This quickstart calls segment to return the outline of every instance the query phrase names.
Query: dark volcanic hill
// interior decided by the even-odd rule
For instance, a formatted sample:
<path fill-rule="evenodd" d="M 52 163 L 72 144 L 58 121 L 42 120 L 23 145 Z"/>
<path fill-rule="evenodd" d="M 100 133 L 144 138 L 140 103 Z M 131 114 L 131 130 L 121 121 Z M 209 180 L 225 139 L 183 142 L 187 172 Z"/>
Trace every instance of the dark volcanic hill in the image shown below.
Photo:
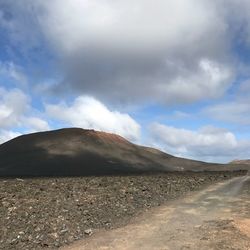
<path fill-rule="evenodd" d="M 98 175 L 119 174 L 148 172 L 177 171 L 190 170 L 194 171 L 213 170 L 224 170 L 228 165 L 211 164 L 202 162 L 178 158 L 155 149 L 136 145 L 117 135 L 113 134 L 75 128 L 63 129 L 53 131 L 36 133 L 21 136 L 0 145 L 0 176 L 67 176 L 90 175 Z"/>

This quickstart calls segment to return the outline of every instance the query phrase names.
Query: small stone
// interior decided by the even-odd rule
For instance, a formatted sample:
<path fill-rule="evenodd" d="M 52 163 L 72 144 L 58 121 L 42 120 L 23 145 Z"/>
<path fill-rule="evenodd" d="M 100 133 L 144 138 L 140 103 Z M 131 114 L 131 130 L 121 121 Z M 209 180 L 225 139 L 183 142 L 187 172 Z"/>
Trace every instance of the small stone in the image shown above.
<path fill-rule="evenodd" d="M 93 234 L 93 233 L 92 229 L 86 229 L 85 231 L 84 229 L 84 234 L 89 235 L 89 236 Z"/>
<path fill-rule="evenodd" d="M 19 239 L 16 238 L 14 239 L 12 239 L 10 244 L 17 244 L 17 240 Z"/>
<path fill-rule="evenodd" d="M 60 234 L 64 234 L 69 231 L 68 230 L 68 229 L 64 229 L 60 231 Z"/>
<path fill-rule="evenodd" d="M 19 178 L 16 178 L 17 182 L 18 181 L 24 182 L 24 180 Z"/>
<path fill-rule="evenodd" d="M 58 246 L 59 248 L 60 244 L 59 242 L 55 242 L 54 244 L 57 248 Z"/>
<path fill-rule="evenodd" d="M 194 228 L 197 229 L 201 228 L 201 225 L 195 225 Z"/>
<path fill-rule="evenodd" d="M 51 233 L 48 235 L 55 239 L 57 239 L 59 237 L 57 233 Z"/>

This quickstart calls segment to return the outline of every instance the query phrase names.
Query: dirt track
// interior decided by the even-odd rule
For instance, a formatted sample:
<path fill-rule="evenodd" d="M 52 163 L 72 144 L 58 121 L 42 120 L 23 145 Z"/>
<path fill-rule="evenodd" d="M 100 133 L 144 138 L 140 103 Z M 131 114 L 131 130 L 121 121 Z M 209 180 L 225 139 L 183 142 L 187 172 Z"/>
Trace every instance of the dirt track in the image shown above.
<path fill-rule="evenodd" d="M 132 250 L 136 249 L 147 250 L 158 250 L 169 250 L 190 249 L 194 250 L 229 249 L 250 250 L 250 193 L 249 189 L 250 185 L 250 176 L 244 177 L 237 177 L 232 180 L 223 182 L 199 192 L 194 193 L 183 199 L 181 199 L 147 213 L 137 219 L 134 223 L 118 229 L 106 232 L 100 232 L 87 240 L 78 243 L 65 249 L 75 250 L 86 249 L 109 249 Z"/>
<path fill-rule="evenodd" d="M 96 231 L 103 229 L 109 229 L 121 227 L 127 224 L 136 216 L 153 207 L 158 207 L 191 191 L 204 189 L 206 186 L 244 174 L 243 172 L 229 173 L 224 172 L 194 173 L 170 173 L 154 175 L 114 176 L 66 178 L 46 178 L 24 179 L 0 179 L 0 249 L 52 249 L 67 245 L 79 239 L 83 239 L 89 237 L 83 232 L 88 229 L 92 229 L 95 235 Z"/>

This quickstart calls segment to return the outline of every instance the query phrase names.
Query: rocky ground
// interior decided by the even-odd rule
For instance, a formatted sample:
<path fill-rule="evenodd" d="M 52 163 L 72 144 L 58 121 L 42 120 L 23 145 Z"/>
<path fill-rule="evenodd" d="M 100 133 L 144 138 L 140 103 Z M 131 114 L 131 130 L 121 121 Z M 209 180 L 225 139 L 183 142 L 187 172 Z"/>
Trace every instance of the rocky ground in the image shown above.
<path fill-rule="evenodd" d="M 70 243 L 76 240 L 81 239 L 90 235 L 100 228 L 104 228 L 108 229 L 118 227 L 128 223 L 132 217 L 151 207 L 159 206 L 167 201 L 178 197 L 190 191 L 200 189 L 212 183 L 231 178 L 234 176 L 246 174 L 242 172 L 233 173 L 225 172 L 216 172 L 214 173 L 173 173 L 153 175 L 88 177 L 62 178 L 8 179 L 0 179 L 0 249 L 31 249 L 56 248 Z"/>
<path fill-rule="evenodd" d="M 250 181 L 248 178 L 248 181 L 244 182 L 240 188 L 240 193 L 232 197 L 225 207 L 226 210 L 230 210 L 229 216 L 226 215 L 226 211 L 222 214 L 222 218 L 212 220 L 208 220 L 200 227 L 196 229 L 200 235 L 202 241 L 207 243 L 209 249 L 222 250 L 222 249 L 233 250 L 239 250 L 250 249 L 250 203 L 249 199 L 250 195 Z"/>
<path fill-rule="evenodd" d="M 245 175 L 228 180 L 216 183 L 196 192 L 192 192 L 175 200 L 170 201 L 160 207 L 156 207 L 149 210 L 136 217 L 129 223 L 125 226 L 112 230 L 101 230 L 97 232 L 91 237 L 77 242 L 61 249 L 68 250 L 101 250 L 105 249 L 114 250 L 158 250 L 162 249 L 175 250 L 182 250 L 186 249 L 199 250 L 250 250 L 250 208 L 249 193 L 250 181 L 250 176 Z"/>

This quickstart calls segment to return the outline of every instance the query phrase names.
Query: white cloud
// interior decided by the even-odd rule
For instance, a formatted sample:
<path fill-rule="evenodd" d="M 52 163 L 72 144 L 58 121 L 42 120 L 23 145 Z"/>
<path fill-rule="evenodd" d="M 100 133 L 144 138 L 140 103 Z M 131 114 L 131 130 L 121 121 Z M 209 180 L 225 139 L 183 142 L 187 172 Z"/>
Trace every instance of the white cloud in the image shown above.
<path fill-rule="evenodd" d="M 121 50 L 127 49 L 130 53 L 131 49 L 137 53 L 142 50 L 152 50 L 157 53 L 157 49 L 167 48 L 169 50 L 185 46 L 203 41 L 211 45 L 220 33 L 224 33 L 226 28 L 224 22 L 220 17 L 217 12 L 214 4 L 206 1 L 188 0 L 155 0 L 120 1 L 84 0 L 74 0 L 68 1 L 56 0 L 52 2 L 43 0 L 34 5 L 44 11 L 39 20 L 46 34 L 58 49 L 64 52 L 72 53 L 77 52 L 84 47 L 93 46 L 114 50 Z M 203 38 L 210 32 L 214 32 L 213 36 L 207 41 Z"/>
<path fill-rule="evenodd" d="M 21 133 L 11 131 L 7 130 L 0 130 L 0 144 L 12 139 L 16 137 L 21 135 Z"/>
<path fill-rule="evenodd" d="M 237 124 L 246 125 L 250 125 L 250 102 L 248 101 L 240 100 L 242 101 L 235 101 L 219 104 L 209 107 L 205 109 L 205 113 L 213 118 L 217 120 L 224 121 Z"/>
<path fill-rule="evenodd" d="M 76 0 L 56 0 L 52 1 L 46 0 L 30 1 L 26 0 L 13 4 L 6 0 L 2 13 L 6 8 L 12 14 L 12 18 L 7 19 L 2 15 L 4 26 L 9 32 L 14 42 L 23 40 L 23 46 L 27 46 L 30 31 L 34 31 L 31 41 L 32 46 L 37 39 L 33 37 L 43 37 L 60 59 L 60 64 L 65 78 L 57 87 L 64 91 L 70 89 L 104 100 L 108 98 L 119 102 L 123 101 L 138 102 L 147 100 L 167 103 L 172 102 L 183 103 L 219 97 L 225 92 L 230 85 L 234 75 L 230 53 L 230 38 L 228 14 L 224 12 L 220 1 L 190 0 L 146 0 L 128 1 Z M 28 15 L 28 19 L 23 17 Z"/>
<path fill-rule="evenodd" d="M 15 125 L 20 125 L 20 120 L 25 112 L 28 110 L 29 106 L 29 97 L 24 94 L 21 90 L 17 89 L 13 89 L 9 91 L 6 90 L 2 88 L 0 88 L 0 128 L 7 128 L 11 127 Z"/>
<path fill-rule="evenodd" d="M 196 131 L 186 129 L 178 128 L 173 127 L 157 123 L 153 123 L 150 128 L 151 136 L 151 144 L 160 148 L 168 152 L 179 156 L 186 157 L 208 161 L 228 162 L 229 161 L 236 158 L 246 158 L 250 156 L 248 154 L 250 149 L 250 141 L 238 140 L 235 135 L 231 132 L 224 129 L 218 128 L 211 126 L 203 127 Z"/>
<path fill-rule="evenodd" d="M 250 125 L 250 82 L 249 80 L 244 82 L 239 85 L 239 90 L 234 92 L 235 93 L 233 97 L 230 101 L 219 102 L 221 103 L 217 104 L 208 107 L 203 110 L 203 113 L 217 120 L 228 122 L 236 124 L 245 125 L 245 126 Z"/>
<path fill-rule="evenodd" d="M 41 5 L 45 14 L 39 20 L 45 34 L 63 58 L 67 80 L 63 85 L 70 83 L 70 87 L 86 92 L 92 95 L 101 97 L 106 96 L 116 99 L 127 99 L 135 101 L 135 97 L 144 99 L 148 98 L 163 102 L 174 102 L 183 103 L 196 101 L 205 98 L 214 98 L 222 95 L 230 85 L 233 73 L 227 63 L 220 62 L 228 44 L 225 38 L 227 27 L 225 20 L 218 13 L 215 4 L 206 1 L 186 0 L 157 0 L 157 2 L 148 0 L 128 1 L 104 1 L 99 0 L 91 1 L 74 0 L 69 2 L 56 0 L 57 1 L 42 1 Z"/>
<path fill-rule="evenodd" d="M 50 129 L 50 127 L 47 121 L 44 120 L 40 118 L 36 117 L 25 117 L 23 120 L 23 122 L 25 125 L 26 126 L 32 130 L 29 132 L 45 131 Z"/>
<path fill-rule="evenodd" d="M 227 88 L 229 88 L 231 81 L 232 83 L 233 73 L 230 69 L 223 66 L 215 62 L 211 61 L 207 59 L 203 59 L 199 62 L 199 66 L 195 74 L 189 72 L 183 69 L 183 74 L 177 77 L 171 81 L 167 84 L 163 84 L 159 85 L 159 92 L 162 93 L 163 97 L 166 102 L 193 102 L 201 99 L 208 98 L 213 98 L 222 96 Z"/>
<path fill-rule="evenodd" d="M 65 123 L 61 126 L 73 126 L 85 128 L 90 128 L 119 134 L 131 140 L 135 141 L 139 139 L 140 135 L 140 125 L 127 114 L 109 110 L 106 106 L 94 98 L 83 96 L 76 98 L 72 105 L 68 105 L 65 103 L 61 103 L 57 105 L 46 105 L 46 114 L 41 114 L 36 110 L 30 106 L 30 98 L 18 89 L 12 89 L 8 91 L 0 87 L 0 130 L 1 142 L 11 138 L 16 135 L 12 130 L 20 128 L 26 133 L 49 130 L 50 128 L 47 120 L 50 119 L 45 115 L 49 115 L 53 119 L 57 121 L 59 120 Z"/>
<path fill-rule="evenodd" d="M 48 130 L 50 128 L 47 122 L 38 116 L 33 116 L 32 113 L 40 113 L 38 112 L 34 112 L 33 108 L 30 105 L 30 97 L 25 94 L 19 89 L 13 89 L 7 90 L 3 88 L 0 88 L 0 143 L 4 142 L 20 134 L 19 132 L 14 132 L 11 130 L 18 130 L 18 128 L 22 128 L 22 130 L 28 133 L 33 132 Z"/>
<path fill-rule="evenodd" d="M 58 119 L 62 121 L 71 126 L 81 127 L 85 129 L 94 129 L 109 132 L 116 133 L 121 135 L 131 140 L 135 140 L 139 139 L 140 133 L 140 127 L 138 123 L 134 120 L 127 114 L 121 113 L 117 111 L 110 111 L 107 107 L 97 100 L 91 97 L 82 96 L 75 99 L 75 101 L 70 105 L 65 104 L 67 103 L 62 103 L 54 105 L 48 104 L 46 106 L 46 113 L 53 119 Z"/>
<path fill-rule="evenodd" d="M 17 85 L 21 86 L 25 86 L 27 83 L 27 78 L 23 71 L 23 69 L 19 66 L 15 64 L 12 62 L 6 62 L 4 63 L 0 61 L 0 76 L 2 76 L 13 79 L 17 84 Z"/>

